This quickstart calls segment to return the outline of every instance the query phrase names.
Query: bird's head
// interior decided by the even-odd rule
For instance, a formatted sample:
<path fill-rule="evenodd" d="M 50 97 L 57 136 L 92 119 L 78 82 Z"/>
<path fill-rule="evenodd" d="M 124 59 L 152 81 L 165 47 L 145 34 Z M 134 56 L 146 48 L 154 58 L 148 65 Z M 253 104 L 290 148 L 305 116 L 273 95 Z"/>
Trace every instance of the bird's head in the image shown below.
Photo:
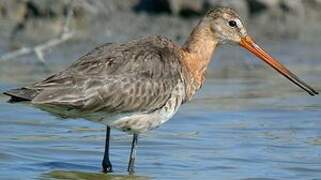
<path fill-rule="evenodd" d="M 240 17 L 233 9 L 229 8 L 221 7 L 223 8 L 216 8 L 211 10 L 206 14 L 201 23 L 208 27 L 208 31 L 218 44 L 222 44 L 226 42 L 234 43 L 238 44 L 254 54 L 268 64 L 277 71 L 295 84 L 313 96 L 319 93 L 301 80 L 284 66 L 272 57 L 256 44 L 248 34 L 244 25 Z"/>
<path fill-rule="evenodd" d="M 233 9 L 229 8 L 216 8 L 216 9 L 209 10 L 204 19 L 204 21 L 210 25 L 211 33 L 212 31 L 214 37 L 220 42 L 218 43 L 232 42 L 239 43 L 243 40 L 241 39 L 247 36 L 247 32 L 240 17 Z"/>

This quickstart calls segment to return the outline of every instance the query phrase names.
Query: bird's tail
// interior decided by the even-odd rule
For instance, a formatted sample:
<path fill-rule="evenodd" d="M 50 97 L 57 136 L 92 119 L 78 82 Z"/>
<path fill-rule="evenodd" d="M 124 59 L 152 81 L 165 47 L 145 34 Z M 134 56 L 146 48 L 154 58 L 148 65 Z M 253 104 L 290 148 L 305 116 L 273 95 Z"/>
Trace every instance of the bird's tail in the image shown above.
<path fill-rule="evenodd" d="M 19 89 L 14 89 L 7 91 L 2 94 L 4 94 L 11 97 L 10 98 L 8 101 L 8 102 L 13 103 L 25 101 L 32 101 L 33 98 L 39 93 L 38 91 L 34 89 L 22 88 L 17 88 Z"/>

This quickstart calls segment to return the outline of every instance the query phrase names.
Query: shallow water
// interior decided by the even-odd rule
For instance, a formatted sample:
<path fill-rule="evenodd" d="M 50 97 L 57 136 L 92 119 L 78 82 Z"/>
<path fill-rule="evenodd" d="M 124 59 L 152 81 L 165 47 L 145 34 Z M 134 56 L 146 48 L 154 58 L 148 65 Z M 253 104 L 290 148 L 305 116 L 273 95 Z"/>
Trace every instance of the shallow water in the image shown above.
<path fill-rule="evenodd" d="M 209 72 L 207 83 L 193 101 L 183 106 L 174 118 L 156 130 L 140 137 L 136 165 L 136 176 L 128 176 L 126 172 L 131 137 L 118 131 L 112 131 L 111 148 L 111 156 L 114 172 L 108 175 L 100 173 L 100 166 L 103 153 L 105 133 L 105 126 L 81 119 L 61 119 L 27 105 L 19 104 L 8 104 L 6 96 L 0 96 L 0 179 L 321 179 L 321 97 L 311 97 L 279 76 L 273 71 L 256 63 L 255 58 L 234 48 L 233 53 L 227 53 L 231 48 L 224 48 L 218 52 Z M 319 90 L 321 89 L 321 53 L 315 45 L 306 45 L 306 50 L 293 43 L 286 46 L 272 45 L 268 49 L 292 69 L 300 76 Z M 21 66 L 15 66 L 20 62 L 8 62 L 1 65 L 0 82 L 1 91 L 37 80 L 69 63 L 52 61 L 52 65 L 47 72 L 40 66 L 24 61 Z M 222 59 L 237 59 L 240 55 L 245 61 L 235 61 L 223 62 Z M 66 60 L 76 55 L 67 54 Z M 54 55 L 47 58 L 52 59 L 58 56 Z"/>

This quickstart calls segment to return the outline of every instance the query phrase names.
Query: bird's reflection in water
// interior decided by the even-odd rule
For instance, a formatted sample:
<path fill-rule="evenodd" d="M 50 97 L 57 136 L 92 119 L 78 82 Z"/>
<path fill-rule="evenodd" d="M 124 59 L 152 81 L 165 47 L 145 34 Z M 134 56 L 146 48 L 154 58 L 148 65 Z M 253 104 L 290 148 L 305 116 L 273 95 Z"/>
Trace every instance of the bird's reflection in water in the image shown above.
<path fill-rule="evenodd" d="M 145 176 L 132 175 L 122 174 L 117 174 L 111 173 L 113 174 L 108 174 L 93 172 L 72 171 L 71 171 L 55 170 L 48 173 L 44 174 L 40 177 L 41 180 L 50 179 L 59 179 L 78 180 L 100 180 L 104 179 L 113 180 L 148 180 L 152 178 Z"/>

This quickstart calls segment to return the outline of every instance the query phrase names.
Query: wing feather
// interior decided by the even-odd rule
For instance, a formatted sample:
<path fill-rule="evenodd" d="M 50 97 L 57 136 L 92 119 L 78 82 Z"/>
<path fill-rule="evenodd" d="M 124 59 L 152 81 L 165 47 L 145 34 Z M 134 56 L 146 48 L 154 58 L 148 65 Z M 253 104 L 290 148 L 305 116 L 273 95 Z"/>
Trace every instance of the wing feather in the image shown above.
<path fill-rule="evenodd" d="M 170 97 L 173 90 L 180 81 L 181 71 L 178 48 L 169 40 L 159 37 L 153 37 L 137 41 L 133 41 L 127 44 L 108 44 L 97 48 L 88 54 L 82 57 L 67 69 L 40 82 L 34 84 L 28 87 L 30 89 L 36 89 L 40 92 L 31 102 L 35 104 L 43 104 L 76 108 L 82 111 L 87 112 L 101 111 L 114 112 L 147 111 L 152 111 L 163 106 Z"/>

